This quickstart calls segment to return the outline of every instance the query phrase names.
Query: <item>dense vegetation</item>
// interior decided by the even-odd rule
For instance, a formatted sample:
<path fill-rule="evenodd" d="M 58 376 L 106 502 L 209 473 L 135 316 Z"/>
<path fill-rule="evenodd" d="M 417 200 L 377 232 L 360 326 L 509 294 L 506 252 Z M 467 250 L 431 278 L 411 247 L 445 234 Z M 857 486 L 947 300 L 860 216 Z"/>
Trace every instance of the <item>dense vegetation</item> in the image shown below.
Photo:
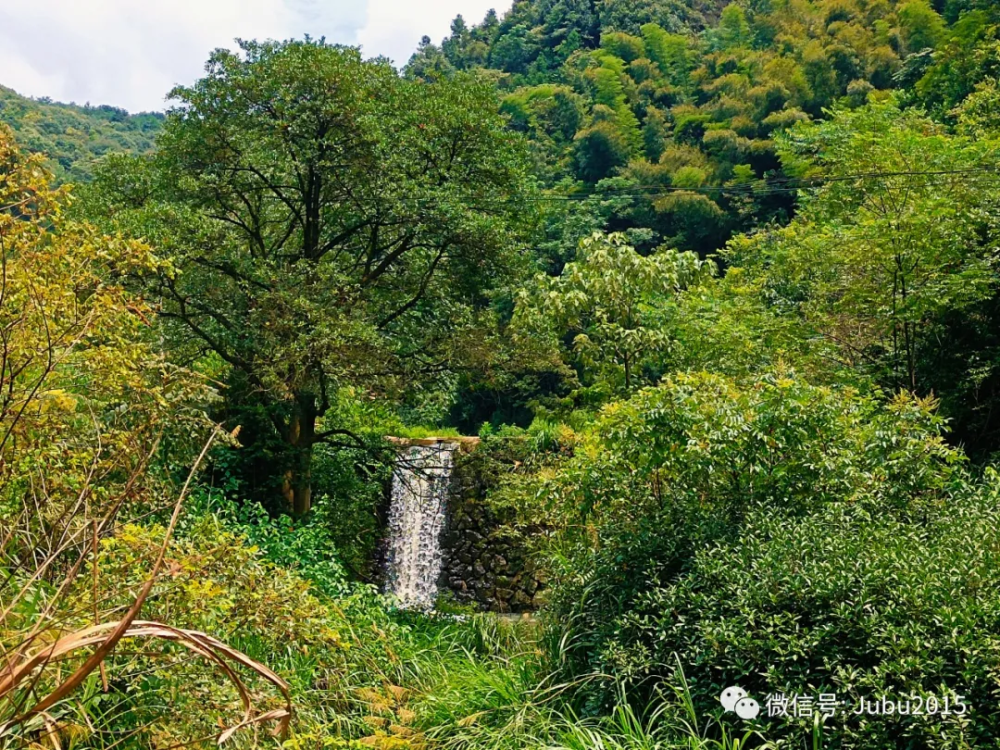
<path fill-rule="evenodd" d="M 12 129 L 21 147 L 31 152 L 43 154 L 59 182 L 79 183 L 89 181 L 97 164 L 103 156 L 119 152 L 144 153 L 153 150 L 154 139 L 163 122 L 162 113 L 146 113 L 131 115 L 125 110 L 107 105 L 81 106 L 56 103 L 46 99 L 28 99 L 0 85 L 0 122 Z"/>
<path fill-rule="evenodd" d="M 460 17 L 440 48 L 426 41 L 409 65 L 408 74 L 428 79 L 447 77 L 457 70 L 485 68 L 505 93 L 502 107 L 514 126 L 529 136 L 538 176 L 560 195 L 601 196 L 585 205 L 598 217 L 583 227 L 581 216 L 568 227 L 556 224 L 549 239 L 556 266 L 573 252 L 580 232 L 601 224 L 630 232 L 636 245 L 649 249 L 663 241 L 705 254 L 722 246 L 733 233 L 773 220 L 786 220 L 793 210 L 794 192 L 783 188 L 796 173 L 779 159 L 776 137 L 796 123 L 820 117 L 832 105 L 859 106 L 871 91 L 904 90 L 906 100 L 929 107 L 944 117 L 983 78 L 995 73 L 993 20 L 989 3 L 949 2 L 933 7 L 924 0 L 896 2 L 803 2 L 767 1 L 740 3 L 618 2 L 520 2 L 500 21 L 493 15 L 470 29 Z"/>
<path fill-rule="evenodd" d="M 2 91 L 0 143 L 0 626 L 0 747 L 174 747 L 191 744 L 411 750 L 738 748 L 989 748 L 1000 742 L 996 706 L 1000 656 L 1000 424 L 1000 123 L 1000 22 L 993 3 L 970 0 L 748 0 L 744 2 L 525 0 L 471 28 L 459 17 L 440 46 L 425 40 L 404 72 L 323 41 L 251 42 L 211 55 L 204 78 L 171 93 L 172 109 L 161 118 L 29 102 Z M 402 611 L 377 589 L 383 501 L 396 453 L 387 437 L 477 433 L 487 502 L 550 580 L 546 609 L 518 622 L 440 602 L 438 613 Z M 853 716 L 858 700 L 964 701 L 963 713 Z M 837 695 L 841 713 L 768 712 L 767 697 Z M 721 706 L 719 693 L 736 684 L 765 710 L 747 721 Z"/>

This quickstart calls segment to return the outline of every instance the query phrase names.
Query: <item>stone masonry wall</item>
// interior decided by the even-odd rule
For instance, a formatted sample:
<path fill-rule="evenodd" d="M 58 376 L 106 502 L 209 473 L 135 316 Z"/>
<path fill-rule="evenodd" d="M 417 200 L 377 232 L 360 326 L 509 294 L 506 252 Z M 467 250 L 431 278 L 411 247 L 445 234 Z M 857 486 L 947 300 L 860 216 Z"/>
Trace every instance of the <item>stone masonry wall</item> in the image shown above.
<path fill-rule="evenodd" d="M 487 488 L 481 469 L 482 462 L 474 451 L 457 454 L 449 494 L 446 528 L 442 540 L 444 555 L 440 591 L 449 591 L 459 603 L 474 603 L 485 609 L 502 612 L 519 612 L 532 611 L 540 606 L 547 579 L 546 573 L 538 567 L 527 553 L 521 540 L 503 529 L 503 520 L 483 502 Z"/>

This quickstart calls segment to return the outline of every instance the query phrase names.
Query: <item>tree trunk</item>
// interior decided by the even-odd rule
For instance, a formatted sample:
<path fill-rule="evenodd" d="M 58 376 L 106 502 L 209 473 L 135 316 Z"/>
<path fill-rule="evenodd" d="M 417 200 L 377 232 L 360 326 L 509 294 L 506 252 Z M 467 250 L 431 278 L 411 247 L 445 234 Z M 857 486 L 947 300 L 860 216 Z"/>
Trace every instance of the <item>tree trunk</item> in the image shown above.
<path fill-rule="evenodd" d="M 315 399 L 313 395 L 308 393 L 300 393 L 295 396 L 293 410 L 288 422 L 285 438 L 289 453 L 290 464 L 283 478 L 282 491 L 287 507 L 293 515 L 302 516 L 311 509 L 311 466 L 317 419 Z"/>

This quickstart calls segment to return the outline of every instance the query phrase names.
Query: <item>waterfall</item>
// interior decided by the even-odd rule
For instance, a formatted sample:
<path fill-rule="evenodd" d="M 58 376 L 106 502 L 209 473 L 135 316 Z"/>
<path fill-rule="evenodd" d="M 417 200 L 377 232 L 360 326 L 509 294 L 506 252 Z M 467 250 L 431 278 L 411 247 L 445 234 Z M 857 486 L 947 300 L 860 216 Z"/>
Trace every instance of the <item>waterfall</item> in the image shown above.
<path fill-rule="evenodd" d="M 404 450 L 397 459 L 393 474 L 388 526 L 389 540 L 387 553 L 388 591 L 396 596 L 402 608 L 432 610 L 437 595 L 442 566 L 441 536 L 445 522 L 447 497 L 456 443 L 439 442 L 433 445 L 413 445 Z"/>

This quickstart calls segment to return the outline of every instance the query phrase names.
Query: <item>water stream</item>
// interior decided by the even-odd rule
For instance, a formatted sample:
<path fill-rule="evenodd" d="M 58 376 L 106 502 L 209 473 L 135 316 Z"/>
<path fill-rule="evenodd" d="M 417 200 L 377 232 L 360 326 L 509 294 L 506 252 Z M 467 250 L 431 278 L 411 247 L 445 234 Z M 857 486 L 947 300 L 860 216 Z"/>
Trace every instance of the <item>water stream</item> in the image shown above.
<path fill-rule="evenodd" d="M 438 591 L 438 582 L 442 567 L 441 535 L 445 524 L 447 498 L 456 444 L 443 442 L 428 446 L 414 445 L 401 452 L 394 468 L 388 524 L 387 577 L 387 590 L 397 598 L 401 607 L 428 610 L 433 608 Z"/>

